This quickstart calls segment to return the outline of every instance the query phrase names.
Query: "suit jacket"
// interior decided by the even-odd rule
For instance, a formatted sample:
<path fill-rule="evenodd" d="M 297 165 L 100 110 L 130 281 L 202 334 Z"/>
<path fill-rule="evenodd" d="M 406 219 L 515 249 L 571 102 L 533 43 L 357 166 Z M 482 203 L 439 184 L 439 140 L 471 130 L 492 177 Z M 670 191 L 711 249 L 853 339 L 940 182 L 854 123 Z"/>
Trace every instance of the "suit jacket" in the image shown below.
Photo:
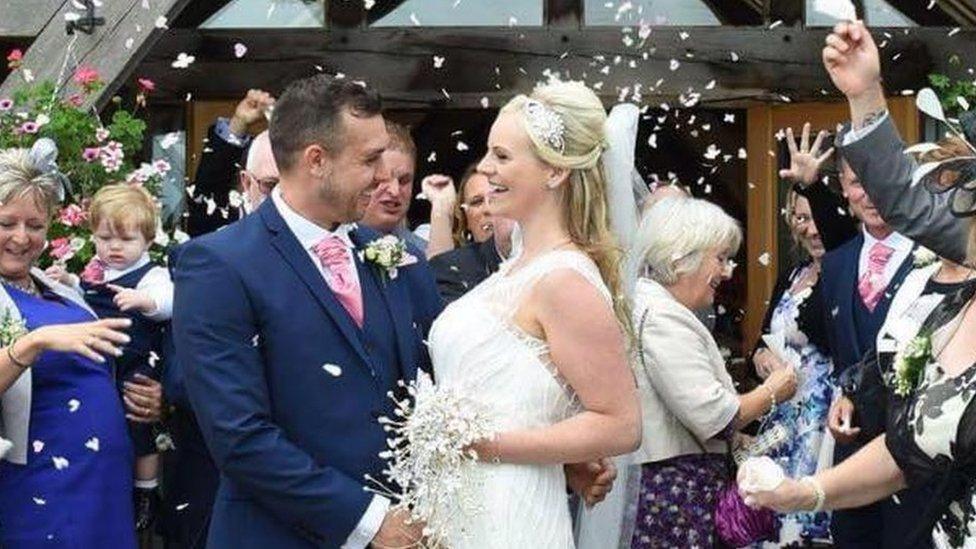
<path fill-rule="evenodd" d="M 440 303 L 429 267 L 420 255 L 417 264 L 402 268 L 395 279 L 383 281 L 379 294 L 393 321 L 392 334 L 400 364 L 378 364 L 364 343 L 357 326 L 328 287 L 318 269 L 285 222 L 270 199 L 253 214 L 228 227 L 184 244 L 177 262 L 174 325 L 178 358 L 183 367 L 188 395 L 208 446 L 221 475 L 209 536 L 209 547 L 262 548 L 340 547 L 359 522 L 373 496 L 364 490 L 366 474 L 381 480 L 384 464 L 377 454 L 386 447 L 386 435 L 376 418 L 392 413 L 392 404 L 381 381 L 391 368 L 399 368 L 406 379 L 415 377 L 417 365 L 425 362 L 422 331 L 434 318 L 420 318 L 440 309 Z M 350 235 L 358 248 L 380 235 L 362 226 Z M 361 276 L 379 276 L 374 269 L 360 266 Z"/>
<path fill-rule="evenodd" d="M 939 255 L 958 263 L 965 261 L 968 235 L 968 220 L 953 216 L 949 208 L 950 193 L 932 194 L 922 185 L 911 186 L 912 175 L 918 165 L 903 152 L 905 147 L 890 116 L 868 134 L 846 146 L 842 144 L 843 132 L 838 142 L 839 150 L 859 177 L 866 191 L 887 223 L 903 235 L 932 250 Z"/>
<path fill-rule="evenodd" d="M 490 238 L 484 242 L 471 244 L 443 253 L 431 258 L 430 263 L 435 275 L 438 288 L 445 303 L 450 303 L 462 296 L 493 273 L 497 271 L 502 260 L 496 248 L 494 238 Z"/>
<path fill-rule="evenodd" d="M 192 237 L 206 234 L 235 221 L 240 217 L 237 208 L 229 207 L 229 192 L 238 188 L 238 175 L 240 167 L 244 164 L 243 158 L 246 148 L 230 144 L 216 133 L 216 125 L 211 125 L 208 131 L 208 140 L 201 156 L 193 182 L 194 190 L 192 198 L 188 199 L 187 233 Z M 217 209 L 208 215 L 206 198 L 212 198 L 217 205 Z M 228 216 L 225 220 L 220 209 L 228 209 Z"/>

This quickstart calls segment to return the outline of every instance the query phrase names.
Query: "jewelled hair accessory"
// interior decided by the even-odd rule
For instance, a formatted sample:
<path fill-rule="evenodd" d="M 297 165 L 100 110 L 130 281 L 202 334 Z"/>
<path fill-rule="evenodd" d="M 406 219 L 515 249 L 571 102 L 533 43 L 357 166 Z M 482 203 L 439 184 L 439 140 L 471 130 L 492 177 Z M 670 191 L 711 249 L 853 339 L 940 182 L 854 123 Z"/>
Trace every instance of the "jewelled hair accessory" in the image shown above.
<path fill-rule="evenodd" d="M 553 110 L 538 100 L 530 99 L 526 103 L 524 109 L 529 128 L 533 135 L 558 153 L 563 154 L 565 150 L 565 126 L 561 116 Z"/>

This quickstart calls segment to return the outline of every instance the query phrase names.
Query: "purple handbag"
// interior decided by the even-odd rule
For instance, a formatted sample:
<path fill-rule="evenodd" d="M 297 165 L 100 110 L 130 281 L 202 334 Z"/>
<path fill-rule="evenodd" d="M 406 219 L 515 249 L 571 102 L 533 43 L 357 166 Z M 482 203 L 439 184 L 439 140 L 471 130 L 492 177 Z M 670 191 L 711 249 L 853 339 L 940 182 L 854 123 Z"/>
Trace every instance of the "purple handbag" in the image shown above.
<path fill-rule="evenodd" d="M 779 530 L 779 519 L 773 511 L 766 509 L 754 509 L 747 506 L 740 495 L 735 481 L 730 481 L 726 485 L 717 499 L 714 514 L 716 534 L 723 544 L 732 547 L 744 547 L 760 541 L 775 541 Z"/>

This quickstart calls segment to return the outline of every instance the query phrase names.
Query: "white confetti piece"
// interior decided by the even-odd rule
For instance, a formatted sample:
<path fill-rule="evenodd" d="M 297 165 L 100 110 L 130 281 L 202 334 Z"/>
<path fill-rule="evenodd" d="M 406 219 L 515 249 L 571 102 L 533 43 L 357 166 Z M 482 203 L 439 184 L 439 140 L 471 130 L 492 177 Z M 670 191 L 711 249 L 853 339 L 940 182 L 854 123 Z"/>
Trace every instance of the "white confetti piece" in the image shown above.
<path fill-rule="evenodd" d="M 480 103 L 482 107 L 486 109 L 489 108 L 490 104 L 489 98 L 486 96 L 480 99 Z"/>
<path fill-rule="evenodd" d="M 709 160 L 715 160 L 721 153 L 721 149 L 717 148 L 715 144 L 710 144 L 707 149 L 703 156 Z"/>
<path fill-rule="evenodd" d="M 175 510 L 178 511 L 182 511 L 186 509 L 189 505 L 189 503 L 182 503 L 175 506 Z"/>
<path fill-rule="evenodd" d="M 39 440 L 35 440 L 32 444 L 33 449 L 34 453 L 40 453 L 43 449 L 45 447 L 45 443 L 44 442 Z"/>
<path fill-rule="evenodd" d="M 249 49 L 242 43 L 237 42 L 234 46 L 234 53 L 235 57 L 239 59 L 244 57 Z"/>
<path fill-rule="evenodd" d="M 77 411 L 80 407 L 81 403 L 78 399 L 72 399 L 68 401 L 68 408 L 71 413 L 73 413 Z"/>
<path fill-rule="evenodd" d="M 730 54 L 732 62 L 738 62 L 740 58 L 740 57 L 736 52 L 730 52 Z"/>
<path fill-rule="evenodd" d="M 85 442 L 85 447 L 94 452 L 98 452 L 100 448 L 100 443 L 98 437 L 92 437 Z"/>
<path fill-rule="evenodd" d="M 39 506 L 42 506 L 47 504 L 46 500 L 42 498 L 37 497 L 33 497 L 32 499 L 35 504 Z"/>
<path fill-rule="evenodd" d="M 69 466 L 69 462 L 66 458 L 58 456 L 52 456 L 52 460 L 54 467 L 58 470 L 63 470 Z"/>
<path fill-rule="evenodd" d="M 433 65 L 435 69 L 439 69 L 443 67 L 445 61 L 445 57 L 441 56 L 434 55 L 433 58 Z"/>
<path fill-rule="evenodd" d="M 966 98 L 960 95 L 961 96 L 957 96 L 957 102 L 962 109 L 967 111 L 970 109 L 970 105 Z"/>
<path fill-rule="evenodd" d="M 432 163 L 437 161 L 437 155 L 436 151 L 433 151 L 428 155 L 427 160 L 428 163 Z"/>
<path fill-rule="evenodd" d="M 738 151 L 738 158 L 741 159 L 747 159 L 747 152 L 745 148 L 740 148 Z"/>
<path fill-rule="evenodd" d="M 769 29 L 772 30 L 782 25 L 783 21 L 781 20 L 777 20 L 770 24 Z"/>
<path fill-rule="evenodd" d="M 465 143 L 462 141 L 458 141 L 456 147 L 458 151 L 465 151 L 469 150 L 469 146 Z"/>
<path fill-rule="evenodd" d="M 680 69 L 680 63 L 679 61 L 675 59 L 671 59 L 669 65 L 669 69 L 672 71 L 676 71 L 679 67 Z"/>
<path fill-rule="evenodd" d="M 734 123 L 735 121 L 735 114 L 730 113 L 726 113 L 723 118 L 723 122 L 728 123 Z"/>
<path fill-rule="evenodd" d="M 658 147 L 657 142 L 657 135 L 658 134 L 655 133 L 651 134 L 648 140 L 648 144 L 651 148 L 655 148 L 656 149 Z"/>
<path fill-rule="evenodd" d="M 950 37 L 954 36 L 960 32 L 961 28 L 959 27 L 955 27 L 949 31 L 948 36 Z"/>
<path fill-rule="evenodd" d="M 168 29 L 168 21 L 166 16 L 161 15 L 156 18 L 154 25 L 156 29 Z"/>
<path fill-rule="evenodd" d="M 330 374 L 330 375 L 334 377 L 338 377 L 342 375 L 342 370 L 340 366 L 331 363 L 327 363 L 322 366 L 323 370 Z"/>
<path fill-rule="evenodd" d="M 706 84 L 705 89 L 707 90 L 711 90 L 715 88 L 716 84 L 716 80 L 712 80 Z"/>
<path fill-rule="evenodd" d="M 132 49 L 132 48 L 134 44 L 134 39 L 130 37 L 126 39 L 124 43 L 124 47 L 127 49 Z"/>
<path fill-rule="evenodd" d="M 758 262 L 763 266 L 767 266 L 770 264 L 771 258 L 769 252 L 763 252 L 758 258 Z"/>
<path fill-rule="evenodd" d="M 189 67 L 195 60 L 195 56 L 189 55 L 184 52 L 178 53 L 178 55 L 176 60 L 171 63 L 171 67 L 179 69 L 185 69 Z"/>
<path fill-rule="evenodd" d="M 364 0 L 364 7 L 367 11 L 368 10 L 372 9 L 375 5 L 375 0 Z"/>
<path fill-rule="evenodd" d="M 415 13 L 410 13 L 410 14 L 409 18 L 413 25 L 415 26 L 419 26 L 421 25 L 420 21 L 416 15 Z"/>

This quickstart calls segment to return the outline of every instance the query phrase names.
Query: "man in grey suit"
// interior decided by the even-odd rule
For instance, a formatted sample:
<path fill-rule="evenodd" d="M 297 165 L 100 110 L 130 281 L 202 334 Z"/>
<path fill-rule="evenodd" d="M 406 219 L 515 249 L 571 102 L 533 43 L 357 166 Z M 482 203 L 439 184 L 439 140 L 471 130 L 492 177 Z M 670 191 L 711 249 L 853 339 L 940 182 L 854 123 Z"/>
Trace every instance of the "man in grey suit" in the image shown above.
<path fill-rule="evenodd" d="M 904 151 L 905 146 L 888 112 L 880 72 L 880 59 L 878 49 L 872 37 L 862 22 L 843 22 L 836 25 L 823 52 L 823 62 L 835 85 L 847 97 L 851 112 L 851 125 L 838 136 L 838 146 L 854 171 L 860 178 L 865 189 L 885 220 L 899 232 L 923 246 L 950 251 L 946 258 L 959 263 L 965 261 L 968 225 L 965 220 L 952 215 L 948 204 L 952 193 L 933 194 L 922 185 L 911 185 L 912 175 L 918 165 Z"/>

